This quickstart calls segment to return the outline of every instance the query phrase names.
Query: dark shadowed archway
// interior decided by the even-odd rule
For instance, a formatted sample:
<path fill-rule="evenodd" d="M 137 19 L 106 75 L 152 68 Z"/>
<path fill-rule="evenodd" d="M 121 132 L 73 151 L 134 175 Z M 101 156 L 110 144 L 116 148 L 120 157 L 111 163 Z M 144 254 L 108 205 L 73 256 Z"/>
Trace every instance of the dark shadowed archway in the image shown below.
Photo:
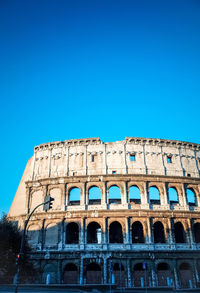
<path fill-rule="evenodd" d="M 78 270 L 77 266 L 73 263 L 69 263 L 65 266 L 63 274 L 63 283 L 66 284 L 78 284 L 79 282 L 78 274 Z"/>

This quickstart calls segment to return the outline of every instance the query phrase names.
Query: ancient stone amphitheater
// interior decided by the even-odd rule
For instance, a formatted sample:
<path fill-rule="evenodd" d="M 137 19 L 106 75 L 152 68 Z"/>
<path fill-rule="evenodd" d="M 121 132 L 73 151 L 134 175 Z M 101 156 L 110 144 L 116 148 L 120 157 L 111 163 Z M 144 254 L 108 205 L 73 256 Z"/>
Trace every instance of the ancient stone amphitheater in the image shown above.
<path fill-rule="evenodd" d="M 104 143 L 98 138 L 79 139 L 47 143 L 35 147 L 33 156 L 28 162 L 9 213 L 9 219 L 17 221 L 22 228 L 28 215 L 36 205 L 44 201 L 45 195 L 49 194 L 55 199 L 52 209 L 45 213 L 40 207 L 32 217 L 28 227 L 28 238 L 35 252 L 30 256 L 41 269 L 41 278 L 39 282 L 45 283 L 47 279 L 52 283 L 71 284 L 107 284 L 114 283 L 119 287 L 149 287 L 170 286 L 175 288 L 186 287 L 194 288 L 199 286 L 200 276 L 200 144 L 158 139 L 128 137 L 124 140 Z"/>

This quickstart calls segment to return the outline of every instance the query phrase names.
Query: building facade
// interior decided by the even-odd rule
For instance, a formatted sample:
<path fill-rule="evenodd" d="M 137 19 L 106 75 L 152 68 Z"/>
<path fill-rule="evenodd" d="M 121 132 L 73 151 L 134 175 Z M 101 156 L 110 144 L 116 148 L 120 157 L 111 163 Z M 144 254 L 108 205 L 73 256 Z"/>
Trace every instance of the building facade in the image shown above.
<path fill-rule="evenodd" d="M 199 286 L 200 276 L 200 145 L 186 142 L 166 140 L 129 137 L 122 141 L 103 143 L 99 138 L 79 139 L 48 143 L 35 147 L 33 156 L 28 162 L 23 175 L 8 215 L 9 219 L 18 222 L 20 227 L 24 227 L 24 221 L 36 205 L 44 201 L 44 197 L 49 194 L 55 199 L 51 210 L 44 212 L 42 207 L 38 208 L 28 224 L 28 239 L 35 252 L 30 256 L 37 264 L 41 272 L 40 282 L 45 283 L 48 277 L 51 283 L 80 284 L 107 284 L 114 283 L 119 287 L 155 287 L 168 286 L 176 288 L 194 288 Z"/>

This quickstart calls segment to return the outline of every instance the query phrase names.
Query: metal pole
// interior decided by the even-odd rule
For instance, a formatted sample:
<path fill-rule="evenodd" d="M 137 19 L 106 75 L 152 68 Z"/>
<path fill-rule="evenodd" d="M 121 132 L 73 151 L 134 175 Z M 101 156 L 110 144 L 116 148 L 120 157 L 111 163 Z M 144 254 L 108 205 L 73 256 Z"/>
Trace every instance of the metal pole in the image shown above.
<path fill-rule="evenodd" d="M 46 202 L 44 202 L 36 206 L 30 214 L 25 222 L 24 228 L 21 240 L 19 256 L 21 259 L 21 257 L 23 254 L 24 245 L 26 230 L 28 223 L 31 217 L 37 208 L 41 206 L 50 202 L 52 201 L 50 200 Z M 17 262 L 17 271 L 15 275 L 15 293 L 19 292 L 18 291 L 18 281 L 20 270 L 19 259 Z"/>

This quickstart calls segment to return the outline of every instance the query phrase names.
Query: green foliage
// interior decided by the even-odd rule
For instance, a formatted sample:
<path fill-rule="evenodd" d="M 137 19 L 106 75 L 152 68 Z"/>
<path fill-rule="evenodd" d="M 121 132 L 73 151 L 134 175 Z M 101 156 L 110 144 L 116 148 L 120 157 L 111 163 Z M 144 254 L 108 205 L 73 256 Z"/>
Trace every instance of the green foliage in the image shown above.
<path fill-rule="evenodd" d="M 0 221 L 0 283 L 13 283 L 13 279 L 17 269 L 16 262 L 17 256 L 19 252 L 20 248 L 22 233 L 18 228 L 16 223 L 8 221 L 6 215 L 3 215 Z M 28 244 L 25 238 L 24 249 L 24 253 L 22 261 L 20 267 L 20 276 L 19 281 L 23 283 L 32 282 L 36 274 L 33 265 L 30 261 L 28 257 L 32 249 L 28 245 Z"/>

